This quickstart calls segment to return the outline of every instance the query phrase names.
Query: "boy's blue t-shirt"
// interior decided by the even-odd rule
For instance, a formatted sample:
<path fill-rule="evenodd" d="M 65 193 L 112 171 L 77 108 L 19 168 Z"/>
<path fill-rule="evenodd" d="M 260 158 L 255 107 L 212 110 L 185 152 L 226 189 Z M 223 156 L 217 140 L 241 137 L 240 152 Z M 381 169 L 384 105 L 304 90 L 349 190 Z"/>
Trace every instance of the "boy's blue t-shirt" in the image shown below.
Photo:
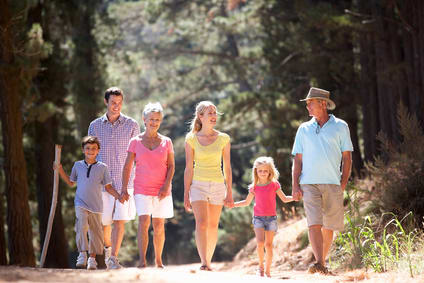
<path fill-rule="evenodd" d="M 112 182 L 108 168 L 106 164 L 101 162 L 97 162 L 93 164 L 87 164 L 84 159 L 74 163 L 70 177 L 70 180 L 77 183 L 77 188 L 74 201 L 75 207 L 80 207 L 94 213 L 103 213 L 102 191 L 104 186 L 112 183 Z"/>

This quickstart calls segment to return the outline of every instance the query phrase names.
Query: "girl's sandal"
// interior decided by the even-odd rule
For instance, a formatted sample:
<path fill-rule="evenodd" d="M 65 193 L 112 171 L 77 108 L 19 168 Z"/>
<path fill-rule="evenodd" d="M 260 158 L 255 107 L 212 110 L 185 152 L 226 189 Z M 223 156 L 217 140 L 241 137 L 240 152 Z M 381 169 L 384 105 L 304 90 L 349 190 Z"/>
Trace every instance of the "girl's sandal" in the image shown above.
<path fill-rule="evenodd" d="M 264 277 L 264 269 L 262 268 L 258 268 L 256 274 L 257 275 L 261 277 Z"/>

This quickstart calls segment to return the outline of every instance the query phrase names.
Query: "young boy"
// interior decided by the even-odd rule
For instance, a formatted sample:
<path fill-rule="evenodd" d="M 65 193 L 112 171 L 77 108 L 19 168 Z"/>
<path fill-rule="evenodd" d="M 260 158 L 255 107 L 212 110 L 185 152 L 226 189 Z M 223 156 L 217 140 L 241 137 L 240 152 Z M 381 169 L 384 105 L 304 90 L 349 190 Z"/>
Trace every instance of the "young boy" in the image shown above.
<path fill-rule="evenodd" d="M 103 210 L 102 193 L 103 185 L 107 192 L 116 198 L 122 203 L 125 202 L 125 197 L 120 195 L 111 185 L 112 182 L 107 165 L 101 162 L 95 161 L 100 149 L 100 143 L 97 137 L 88 136 L 83 138 L 82 143 L 82 149 L 85 156 L 84 160 L 75 161 L 70 177 L 65 173 L 61 164 L 54 164 L 53 168 L 58 169 L 61 177 L 69 186 L 73 187 L 76 183 L 77 187 L 74 201 L 76 214 L 76 242 L 79 253 L 76 265 L 77 268 L 86 268 L 92 270 L 97 269 L 97 263 L 95 259 L 96 254 L 103 254 L 103 238 L 102 215 Z M 90 257 L 87 262 L 87 249 Z M 89 242 L 87 239 L 87 231 L 89 236 Z"/>

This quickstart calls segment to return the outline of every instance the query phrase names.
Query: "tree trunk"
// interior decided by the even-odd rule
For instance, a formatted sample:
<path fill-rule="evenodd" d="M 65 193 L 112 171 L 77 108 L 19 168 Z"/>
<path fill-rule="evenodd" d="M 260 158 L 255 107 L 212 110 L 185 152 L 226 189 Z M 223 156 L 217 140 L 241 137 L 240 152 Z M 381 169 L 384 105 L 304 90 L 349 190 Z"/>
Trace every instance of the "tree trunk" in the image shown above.
<path fill-rule="evenodd" d="M 43 247 L 51 204 L 53 183 L 53 176 L 52 163 L 54 159 L 54 149 L 58 134 L 58 119 L 57 114 L 52 113 L 45 121 L 36 121 L 35 124 L 34 138 L 36 163 L 36 176 L 38 208 L 40 239 L 40 247 Z M 64 106 L 63 99 L 66 94 L 65 86 L 66 82 L 65 66 L 64 65 L 65 59 L 61 56 L 59 44 L 61 39 L 52 39 L 49 25 L 58 21 L 53 19 L 54 14 L 49 6 L 40 3 L 29 12 L 29 22 L 34 23 L 40 23 L 42 27 L 44 40 L 53 44 L 53 54 L 47 59 L 41 61 L 41 67 L 42 71 L 34 78 L 33 82 L 39 90 L 40 99 L 36 102 L 38 106 L 48 102 Z M 49 243 L 49 247 L 43 267 L 64 268 L 69 267 L 68 256 L 68 248 L 61 209 L 61 199 L 59 193 L 56 211 Z"/>
<path fill-rule="evenodd" d="M 4 0 L 0 0 L 0 39 L 2 43 L 0 48 L 0 56 L 2 63 L 0 70 L 0 99 L 3 141 L 5 162 L 4 167 L 6 178 L 7 215 L 8 233 L 8 241 L 10 264 L 25 266 L 35 266 L 34 250 L 32 244 L 33 239 L 28 200 L 28 191 L 26 162 L 24 157 L 23 144 L 23 128 L 21 108 L 22 108 L 22 88 L 25 87 L 20 80 L 21 68 L 15 57 L 14 51 L 15 39 L 11 23 L 13 19 L 12 13 L 9 9 L 8 1 Z"/>
<path fill-rule="evenodd" d="M 6 254 L 7 252 L 5 236 L 5 230 L 4 228 L 5 224 L 3 214 L 5 216 L 6 212 L 4 205 L 5 201 L 4 194 L 4 187 L 5 179 L 3 173 L 2 175 L 2 170 L 0 170 L 0 266 L 5 265 L 7 265 L 7 258 Z"/>
<path fill-rule="evenodd" d="M 103 105 L 103 94 L 105 90 L 105 85 L 103 79 L 104 67 L 99 60 L 101 56 L 93 31 L 94 30 L 96 9 L 100 1 L 89 1 L 84 4 L 77 1 L 72 7 L 76 10 L 72 18 L 73 30 L 72 38 L 75 45 L 75 52 L 72 60 L 74 81 L 72 89 L 75 99 L 74 107 L 76 115 L 78 130 L 81 136 L 86 135 L 89 123 L 96 118 Z"/>
<path fill-rule="evenodd" d="M 47 225 L 52 199 L 53 177 L 52 163 L 54 159 L 54 140 L 57 130 L 57 118 L 54 116 L 42 123 L 37 122 L 36 127 L 36 135 L 35 139 L 36 147 L 36 156 L 38 161 L 37 168 L 37 186 L 38 208 L 40 237 L 40 246 L 42 247 L 44 243 Z M 45 260 L 44 267 L 63 268 L 69 267 L 68 256 L 68 249 L 61 209 L 60 193 L 59 193 L 57 205 L 49 244 L 49 248 Z"/>
<path fill-rule="evenodd" d="M 390 58 L 390 53 L 388 41 L 387 24 L 388 24 L 385 18 L 385 7 L 386 3 L 381 3 L 377 0 L 373 0 L 372 8 L 372 12 L 376 22 L 375 27 L 376 34 L 374 44 L 376 59 L 377 89 L 377 95 L 379 107 L 379 121 L 381 126 L 380 130 L 386 134 L 391 141 L 395 138 L 394 129 L 392 126 L 392 120 L 395 112 L 391 112 L 392 105 L 395 94 L 392 83 L 390 79 L 391 77 L 389 73 L 388 73 L 391 61 Z"/>
<path fill-rule="evenodd" d="M 376 68 L 374 44 L 374 34 L 369 30 L 367 26 L 363 26 L 363 30 L 359 31 L 360 63 L 361 68 L 360 71 L 360 102 L 363 115 L 362 121 L 364 146 L 364 157 L 365 161 L 372 161 L 378 153 L 378 147 L 376 139 L 380 126 L 378 115 L 379 111 L 379 107 L 377 99 Z M 359 1 L 358 9 L 360 14 L 371 15 L 371 10 L 368 1 Z"/>

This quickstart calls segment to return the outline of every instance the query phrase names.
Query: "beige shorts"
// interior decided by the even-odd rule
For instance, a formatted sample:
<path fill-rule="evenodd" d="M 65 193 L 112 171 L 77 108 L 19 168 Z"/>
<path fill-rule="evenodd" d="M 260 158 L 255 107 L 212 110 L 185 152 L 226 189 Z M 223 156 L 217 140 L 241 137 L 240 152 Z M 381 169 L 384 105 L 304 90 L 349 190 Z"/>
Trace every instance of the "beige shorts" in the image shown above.
<path fill-rule="evenodd" d="M 225 200 L 226 196 L 227 189 L 224 183 L 219 183 L 207 181 L 201 181 L 193 180 L 190 189 L 189 195 L 191 203 L 198 201 L 205 201 L 211 204 L 216 205 L 223 205 Z"/>
<path fill-rule="evenodd" d="M 303 197 L 304 207 L 307 219 L 308 226 L 317 225 L 322 225 L 325 229 L 340 231 L 344 229 L 344 218 L 343 195 L 340 185 L 328 184 L 302 184 L 301 188 L 303 192 Z"/>
<path fill-rule="evenodd" d="M 124 202 L 123 204 L 117 200 L 110 194 L 107 192 L 102 192 L 103 205 L 103 209 L 102 220 L 103 225 L 111 225 L 114 221 L 118 220 L 122 220 L 127 222 L 135 219 L 136 211 L 134 199 L 133 194 L 133 190 L 129 189 L 128 188 L 128 192 L 130 196 L 129 200 Z"/>

